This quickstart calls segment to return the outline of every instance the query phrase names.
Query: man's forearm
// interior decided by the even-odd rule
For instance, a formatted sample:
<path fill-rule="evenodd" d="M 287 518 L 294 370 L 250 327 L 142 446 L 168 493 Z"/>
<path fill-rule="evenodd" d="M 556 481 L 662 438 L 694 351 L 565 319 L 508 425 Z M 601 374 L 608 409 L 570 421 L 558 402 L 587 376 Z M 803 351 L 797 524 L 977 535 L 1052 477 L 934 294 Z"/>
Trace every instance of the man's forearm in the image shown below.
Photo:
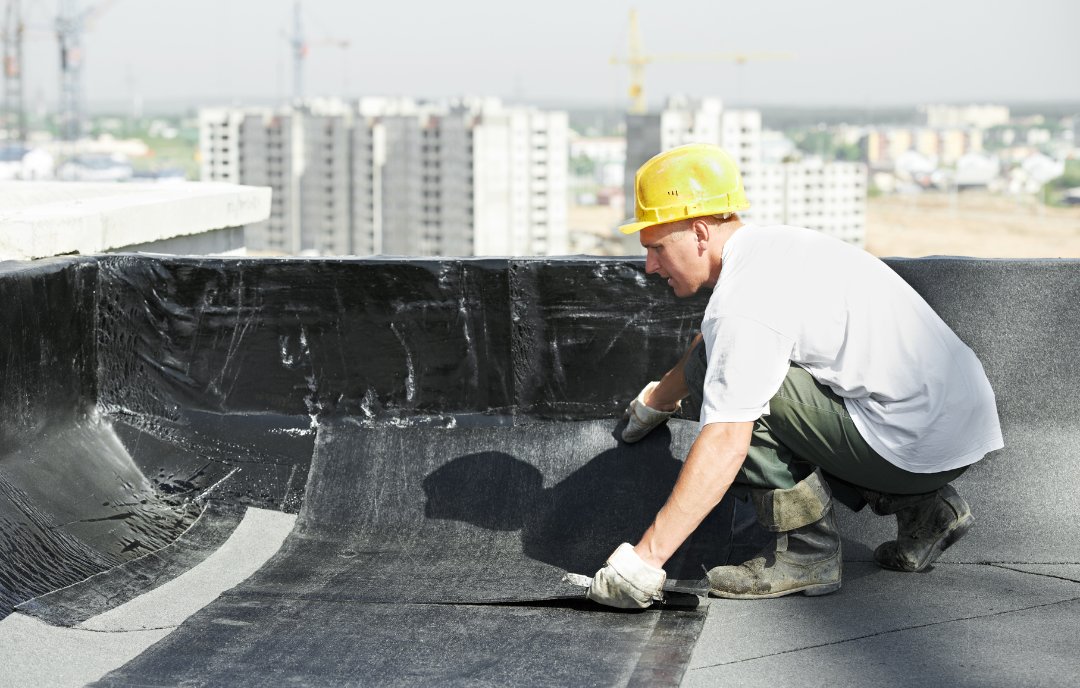
<path fill-rule="evenodd" d="M 644 401 L 647 406 L 662 411 L 673 411 L 676 407 L 677 403 L 688 396 L 689 392 L 685 380 L 684 368 L 690 354 L 694 348 L 701 340 L 702 336 L 698 334 L 692 342 L 689 348 L 677 365 L 670 370 L 661 380 Z"/>
<path fill-rule="evenodd" d="M 741 423 L 719 423 L 706 425 L 692 447 L 672 493 L 652 524 L 634 549 L 638 556 L 651 566 L 662 568 L 665 563 L 723 497 L 744 462 L 754 422 Z"/>

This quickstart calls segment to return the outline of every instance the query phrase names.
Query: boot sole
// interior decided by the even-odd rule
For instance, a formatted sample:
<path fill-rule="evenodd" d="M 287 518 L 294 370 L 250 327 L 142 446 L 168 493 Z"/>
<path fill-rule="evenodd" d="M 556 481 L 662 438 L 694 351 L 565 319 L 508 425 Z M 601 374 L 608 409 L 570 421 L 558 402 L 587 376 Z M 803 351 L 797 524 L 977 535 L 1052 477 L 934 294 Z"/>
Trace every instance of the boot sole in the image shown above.
<path fill-rule="evenodd" d="M 765 599 L 776 598 L 801 592 L 807 596 L 819 596 L 829 594 L 835 592 L 840 589 L 842 583 L 838 582 L 834 584 L 812 585 L 773 593 L 761 594 L 739 594 L 711 589 L 710 593 L 720 598 L 745 600 L 748 599 Z"/>

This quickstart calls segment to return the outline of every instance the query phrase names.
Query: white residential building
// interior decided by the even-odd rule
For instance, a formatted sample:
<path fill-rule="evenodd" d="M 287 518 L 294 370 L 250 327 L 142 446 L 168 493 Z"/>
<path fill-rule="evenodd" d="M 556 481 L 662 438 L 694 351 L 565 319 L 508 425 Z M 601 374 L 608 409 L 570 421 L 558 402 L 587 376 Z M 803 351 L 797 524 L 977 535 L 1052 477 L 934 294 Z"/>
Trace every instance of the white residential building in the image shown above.
<path fill-rule="evenodd" d="M 567 252 L 567 117 L 565 112 L 543 112 L 530 108 L 504 108 L 497 99 L 465 99 L 436 104 L 420 104 L 409 99 L 365 98 L 350 107 L 336 100 L 313 101 L 279 112 L 264 110 L 206 110 L 201 114 L 203 177 L 273 187 L 275 208 L 269 221 L 251 229 L 248 249 L 315 255 L 554 255 Z"/>
<path fill-rule="evenodd" d="M 624 171 L 626 160 L 626 137 L 585 137 L 577 136 L 571 131 L 569 142 L 569 155 L 571 159 L 587 159 L 593 163 L 592 181 L 602 187 L 621 187 L 624 179 Z"/>
<path fill-rule="evenodd" d="M 633 214 L 633 184 L 636 171 L 647 160 L 664 151 L 690 143 L 709 143 L 722 146 L 733 156 L 739 168 L 751 208 L 739 214 L 744 220 L 762 225 L 791 224 L 818 230 L 862 247 L 865 242 L 866 168 L 862 163 L 806 161 L 802 162 L 762 162 L 762 116 L 758 110 L 724 110 L 721 101 L 715 98 L 692 99 L 673 95 L 661 113 L 627 116 L 627 160 L 624 184 L 628 215 Z M 627 252 L 640 253 L 636 236 L 623 242 Z"/>
<path fill-rule="evenodd" d="M 477 221 L 476 255 L 508 254 L 513 255 L 557 255 L 567 253 L 568 124 L 566 112 L 547 113 L 520 109 L 491 114 L 482 114 L 474 130 L 476 141 L 474 168 Z M 497 193 L 504 149 L 510 160 L 509 187 L 501 199 Z M 500 209 L 507 205 L 510 209 L 509 218 L 511 231 L 507 234 L 499 227 L 503 221 Z"/>
<path fill-rule="evenodd" d="M 947 128 L 954 128 L 973 127 L 979 129 L 988 129 L 992 127 L 1009 124 L 1010 118 L 1010 110 L 1008 106 L 987 104 L 982 105 L 974 104 L 963 106 L 937 104 L 919 105 L 918 111 L 925 119 L 925 124 L 930 127 Z"/>
<path fill-rule="evenodd" d="M 624 186 L 628 214 L 633 212 L 633 183 L 637 169 L 655 155 L 678 146 L 694 143 L 707 143 L 722 146 L 733 156 L 742 175 L 748 198 L 754 196 L 754 186 L 761 160 L 761 112 L 754 110 L 724 110 L 720 98 L 691 99 L 680 95 L 670 96 L 663 112 L 642 115 L 627 115 L 627 157 Z M 756 205 L 744 214 L 749 221 L 756 217 L 757 209 Z"/>
<path fill-rule="evenodd" d="M 585 157 L 597 163 L 617 162 L 622 163 L 626 158 L 626 139 L 622 137 L 584 137 L 571 134 L 569 141 L 570 158 Z"/>
<path fill-rule="evenodd" d="M 753 222 L 763 226 L 783 224 L 813 229 L 860 247 L 865 248 L 867 171 L 866 165 L 859 162 L 823 162 L 819 158 L 794 162 L 768 163 L 760 165 L 753 198 L 750 202 L 758 207 Z"/>

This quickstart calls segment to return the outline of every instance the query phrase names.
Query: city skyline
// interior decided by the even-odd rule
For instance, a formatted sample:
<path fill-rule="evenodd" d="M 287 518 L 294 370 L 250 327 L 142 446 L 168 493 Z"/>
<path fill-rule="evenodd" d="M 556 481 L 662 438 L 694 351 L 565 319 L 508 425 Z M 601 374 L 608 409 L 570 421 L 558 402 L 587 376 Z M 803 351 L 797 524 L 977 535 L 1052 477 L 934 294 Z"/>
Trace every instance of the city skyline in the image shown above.
<path fill-rule="evenodd" d="M 716 93 L 732 103 L 827 105 L 880 107 L 917 102 L 1080 100 L 1080 82 L 1060 76 L 1064 68 L 1080 59 L 1080 48 L 1067 34 L 1080 18 L 1080 5 L 1060 1 L 1036 0 L 1020 13 L 985 3 L 908 3 L 902 11 L 850 2 L 819 2 L 811 14 L 789 0 L 739 8 L 741 16 L 723 6 L 705 2 L 637 3 L 645 53 L 703 54 L 736 51 L 792 51 L 795 61 L 734 64 L 700 61 L 660 62 L 647 66 L 645 82 L 650 103 L 658 104 L 669 92 Z M 618 108 L 627 105 L 628 70 L 607 63 L 614 54 L 625 56 L 630 2 L 548 3 L 542 8 L 483 2 L 452 6 L 428 2 L 373 6 L 329 0 L 307 0 L 302 4 L 305 35 L 311 46 L 306 62 L 307 95 L 413 94 L 436 98 L 468 93 L 500 95 L 511 100 L 559 102 Z M 85 87 L 91 109 L 129 104 L 136 95 L 147 105 L 168 100 L 182 106 L 235 101 L 264 102 L 291 96 L 293 67 L 286 35 L 291 30 L 292 0 L 174 1 L 119 0 L 104 12 L 86 38 Z M 25 7 L 26 20 L 37 39 L 26 42 L 26 100 L 30 107 L 55 103 L 58 75 L 56 42 L 47 36 L 55 3 L 40 0 Z M 351 42 L 346 50 L 326 39 Z"/>

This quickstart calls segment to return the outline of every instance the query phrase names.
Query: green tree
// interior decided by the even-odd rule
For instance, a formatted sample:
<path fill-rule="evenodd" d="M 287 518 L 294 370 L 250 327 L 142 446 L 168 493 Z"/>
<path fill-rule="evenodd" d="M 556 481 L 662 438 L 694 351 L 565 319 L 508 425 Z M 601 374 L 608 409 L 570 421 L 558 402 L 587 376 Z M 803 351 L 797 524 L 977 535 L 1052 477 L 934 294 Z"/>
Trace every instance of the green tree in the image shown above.
<path fill-rule="evenodd" d="M 858 145 L 852 144 L 847 144 L 836 147 L 835 154 L 835 159 L 842 161 L 858 161 L 861 157 L 861 151 Z"/>
<path fill-rule="evenodd" d="M 583 154 L 570 159 L 570 171 L 572 175 L 579 177 L 586 177 L 591 175 L 595 168 L 595 163 L 586 155 Z"/>

